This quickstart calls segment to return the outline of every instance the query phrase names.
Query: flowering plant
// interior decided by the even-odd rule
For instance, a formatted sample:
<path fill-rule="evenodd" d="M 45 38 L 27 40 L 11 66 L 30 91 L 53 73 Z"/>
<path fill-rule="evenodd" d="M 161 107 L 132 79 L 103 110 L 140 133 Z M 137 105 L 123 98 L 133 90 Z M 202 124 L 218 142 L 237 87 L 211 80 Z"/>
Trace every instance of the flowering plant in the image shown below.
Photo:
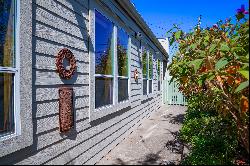
<path fill-rule="evenodd" d="M 169 31 L 172 35 L 169 43 L 178 42 L 178 50 L 176 54 L 173 58 L 172 62 L 168 68 L 172 76 L 172 80 L 175 79 L 179 84 L 179 88 L 185 95 L 190 97 L 195 96 L 200 96 L 201 108 L 216 109 L 221 116 L 232 119 L 237 125 L 239 140 L 247 151 L 249 154 L 249 20 L 248 11 L 246 11 L 244 6 L 237 10 L 235 24 L 231 18 L 224 21 L 219 21 L 211 27 L 204 29 L 199 27 L 199 23 L 192 32 L 185 34 L 180 28 L 176 27 Z"/>

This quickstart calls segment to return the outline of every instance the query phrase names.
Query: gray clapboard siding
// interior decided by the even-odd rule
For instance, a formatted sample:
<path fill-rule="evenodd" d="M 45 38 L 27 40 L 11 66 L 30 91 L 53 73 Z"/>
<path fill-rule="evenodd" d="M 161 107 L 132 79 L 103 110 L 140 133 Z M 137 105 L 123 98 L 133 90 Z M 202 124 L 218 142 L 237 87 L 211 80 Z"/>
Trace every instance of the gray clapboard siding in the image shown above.
<path fill-rule="evenodd" d="M 56 43 L 51 41 L 46 40 L 42 40 L 37 38 L 36 40 L 35 51 L 36 53 L 40 53 L 45 55 L 43 56 L 48 56 L 55 57 L 59 52 L 62 48 L 65 48 L 65 46 L 61 44 Z M 77 61 L 84 62 L 89 62 L 88 54 L 87 50 L 81 51 L 72 48 L 70 49 L 74 56 L 77 60 Z"/>
<path fill-rule="evenodd" d="M 41 8 L 37 7 L 36 10 L 36 20 L 45 24 L 52 26 L 57 29 L 62 30 L 60 31 L 65 31 L 66 33 L 71 34 L 79 38 L 84 39 L 88 38 L 87 34 L 86 33 L 82 33 L 82 29 L 85 29 L 83 28 L 80 29 L 80 27 L 73 24 L 68 21 L 66 21 L 58 17 L 49 11 L 47 11 Z M 84 20 L 83 20 L 85 25 L 88 25 L 88 21 Z M 86 28 L 88 28 L 87 26 Z"/>
<path fill-rule="evenodd" d="M 56 71 L 56 64 L 55 66 L 56 58 L 54 57 L 49 57 L 36 55 L 36 63 L 35 68 L 38 69 L 44 69 Z M 77 73 L 82 73 L 82 74 L 90 72 L 89 71 L 89 63 L 81 62 L 77 61 L 76 64 L 77 67 L 76 70 Z"/>
<path fill-rule="evenodd" d="M 59 87 L 53 88 L 47 88 L 41 87 L 43 88 L 36 88 L 36 101 L 46 101 L 50 100 L 59 99 Z M 80 87 L 73 87 L 74 95 L 74 97 L 84 96 L 89 95 L 89 86 L 82 86 Z"/>
<path fill-rule="evenodd" d="M 158 91 L 158 84 L 157 80 L 153 80 L 153 90 L 155 94 L 147 95 L 151 98 L 147 101 L 147 96 L 142 96 L 142 71 L 140 67 L 140 44 L 138 40 L 132 36 L 131 53 L 131 68 L 130 95 L 131 109 L 119 114 L 112 118 L 105 117 L 95 121 L 94 123 L 90 123 L 89 114 L 91 114 L 89 107 L 89 49 L 89 14 L 88 5 L 89 0 L 34 0 L 33 3 L 33 25 L 35 25 L 33 33 L 33 44 L 34 50 L 32 56 L 34 62 L 32 68 L 34 74 L 35 80 L 33 84 L 35 91 L 33 92 L 36 96 L 33 104 L 35 109 L 33 119 L 34 123 L 35 150 L 27 156 L 15 164 L 95 164 L 104 155 L 129 134 L 146 118 L 161 105 L 161 98 Z M 69 134 L 63 134 L 59 132 L 59 118 L 58 111 L 59 107 L 58 98 L 58 87 L 67 84 L 74 88 L 75 128 Z M 59 75 L 55 72 L 55 57 L 61 49 L 66 47 L 70 49 L 77 60 L 78 69 L 76 75 L 70 80 L 66 80 L 60 79 Z M 113 0 L 101 1 L 110 8 L 113 16 L 118 15 L 123 20 L 118 22 L 125 22 L 127 27 L 124 29 L 130 29 L 129 32 L 137 32 L 141 30 Z M 137 84 L 134 80 L 133 72 L 136 67 L 139 73 L 139 79 Z M 148 45 L 153 45 L 153 49 L 156 49 L 152 42 Z M 145 39 L 149 41 L 146 35 Z M 153 69 L 156 70 L 156 64 Z"/>
<path fill-rule="evenodd" d="M 56 30 L 51 28 L 51 27 L 46 26 L 39 23 L 37 23 L 36 26 L 36 30 L 35 35 L 38 37 L 52 41 L 59 43 L 61 43 L 68 46 L 79 49 L 80 50 L 87 50 L 88 46 L 88 42 L 85 41 L 78 38 L 74 37 L 71 36 Z M 85 33 L 87 33 L 86 31 Z"/>
<path fill-rule="evenodd" d="M 105 131 L 112 126 L 116 126 L 120 123 L 121 124 L 125 122 L 123 121 L 129 118 L 127 117 L 131 117 L 139 114 L 143 107 L 144 106 L 140 105 L 139 106 L 132 110 L 130 110 L 119 116 L 99 125 L 89 128 L 90 123 L 89 125 L 89 123 L 82 127 L 85 128 L 89 129 L 79 133 L 76 136 L 75 140 L 66 139 L 61 142 L 59 143 L 61 144 L 54 144 L 53 145 L 53 143 L 57 142 L 62 139 L 62 136 L 57 132 L 59 131 L 54 131 L 50 133 L 46 134 L 44 134 L 38 137 L 37 145 L 38 149 L 43 147 L 41 145 L 48 144 L 45 146 L 52 145 L 50 148 L 46 148 L 42 150 L 30 157 L 20 162 L 19 164 L 25 164 L 23 163 L 30 164 L 42 164 L 42 163 L 47 161 L 56 156 L 59 155 L 59 156 L 67 151 L 73 147 L 78 146 L 80 142 L 85 142 L 84 140 L 91 138 L 91 140 L 96 140 L 91 137 L 93 136 L 105 130 Z M 43 142 L 48 138 L 50 138 L 50 141 Z"/>
<path fill-rule="evenodd" d="M 88 141 L 75 147 L 75 148 L 69 151 L 68 151 L 59 157 L 52 161 L 50 162 L 57 164 L 62 164 L 61 162 L 64 158 L 64 160 L 70 157 L 73 158 L 77 157 L 79 153 L 76 153 L 80 151 L 83 153 L 85 150 L 89 150 L 87 152 L 79 156 L 75 162 L 73 159 L 72 163 L 77 164 L 81 164 L 87 161 L 93 154 L 91 153 L 96 153 L 96 151 L 102 149 L 105 145 L 111 141 L 116 137 L 119 137 L 119 134 L 124 132 L 129 129 L 132 124 L 133 126 L 133 122 L 137 120 L 141 115 L 145 114 L 145 112 L 143 113 L 138 111 L 138 112 L 128 117 L 124 120 L 115 125 L 111 126 L 108 130 L 103 131 L 91 140 Z M 78 161 L 82 162 L 80 163 L 76 162 Z M 111 140 L 110 138 L 111 136 Z"/>
<path fill-rule="evenodd" d="M 37 104 L 35 105 L 37 106 L 36 115 L 35 113 L 36 118 L 40 118 L 41 119 L 43 117 L 48 116 L 52 116 L 56 114 L 58 114 L 59 106 L 59 104 L 58 99 L 57 101 L 45 102 Z M 88 112 L 89 108 L 88 107 L 90 106 L 84 106 L 86 107 L 82 106 L 83 105 L 89 105 L 87 104 L 83 104 L 78 108 L 75 108 L 75 111 L 78 112 L 83 111 Z"/>
<path fill-rule="evenodd" d="M 44 69 L 56 71 L 56 64 L 55 66 L 56 58 L 54 57 L 48 57 L 44 56 L 36 55 L 36 61 L 35 68 L 38 69 Z M 76 72 L 84 74 L 85 73 L 87 74 L 89 71 L 89 63 L 81 62 L 77 61 L 76 63 L 77 67 Z"/>
<path fill-rule="evenodd" d="M 36 134 L 37 134 L 50 130 L 54 129 L 59 126 L 59 122 L 58 119 L 59 119 L 58 115 L 53 115 L 52 117 L 48 117 L 41 119 L 37 120 L 37 129 Z M 77 98 L 75 102 L 75 107 L 73 108 L 80 108 L 85 107 L 89 105 L 89 98 L 87 97 L 83 98 Z M 55 110 L 57 110 L 58 113 L 59 107 Z M 77 118 L 76 120 L 78 120 Z"/>
<path fill-rule="evenodd" d="M 78 0 L 80 1 L 72 0 L 58 0 L 56 1 L 64 5 L 64 7 L 65 7 L 77 13 L 81 16 L 82 16 L 86 19 L 88 19 L 88 0 Z"/>
<path fill-rule="evenodd" d="M 62 5 L 55 0 L 45 0 L 47 1 L 41 0 L 36 0 L 36 4 L 45 8 L 50 11 L 67 20 L 81 27 L 86 29 L 87 26 L 84 23 L 84 19 L 86 19 L 89 17 L 84 17 L 80 15 L 74 11 L 70 10 L 63 5 Z M 82 22 L 82 23 L 80 22 L 81 20 Z M 84 13 L 87 14 L 89 13 Z"/>
<path fill-rule="evenodd" d="M 104 156 L 112 149 L 118 144 L 125 138 L 128 137 L 129 134 L 132 134 L 130 133 L 142 123 L 137 122 L 139 123 L 137 123 L 126 131 L 126 132 L 122 134 L 116 139 L 111 143 L 108 145 L 103 149 L 93 156 L 85 163 L 83 164 L 88 165 L 92 165 L 96 164 L 99 160 L 101 160 L 103 156 Z"/>
<path fill-rule="evenodd" d="M 80 85 L 84 84 L 88 84 L 89 82 L 89 75 L 84 75 L 76 73 L 75 74 L 72 78 L 71 80 L 63 80 L 59 77 L 58 73 L 54 72 L 42 71 L 36 71 L 36 76 L 35 85 L 55 85 L 72 84 L 80 84 Z"/>
<path fill-rule="evenodd" d="M 131 62 L 131 71 L 135 71 L 133 70 L 137 69 L 139 74 L 139 71 L 141 75 L 141 73 L 140 71 L 143 71 L 140 69 L 140 65 L 139 62 L 136 61 L 136 63 L 132 63 L 134 62 L 131 60 L 132 64 Z"/>

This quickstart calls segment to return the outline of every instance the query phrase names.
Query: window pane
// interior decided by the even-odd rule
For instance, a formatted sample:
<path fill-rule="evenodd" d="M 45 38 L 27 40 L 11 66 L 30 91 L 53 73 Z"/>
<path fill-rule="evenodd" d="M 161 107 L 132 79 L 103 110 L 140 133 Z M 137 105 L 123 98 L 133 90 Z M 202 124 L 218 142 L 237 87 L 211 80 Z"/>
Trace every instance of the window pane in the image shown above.
<path fill-rule="evenodd" d="M 118 102 L 126 100 L 128 100 L 128 79 L 120 78 L 118 78 Z"/>
<path fill-rule="evenodd" d="M 157 68 L 158 80 L 160 80 L 160 60 L 158 58 L 157 63 Z"/>
<path fill-rule="evenodd" d="M 153 59 L 152 61 L 153 56 L 151 52 L 149 54 L 149 79 L 153 79 Z"/>
<path fill-rule="evenodd" d="M 152 93 L 152 80 L 149 80 L 149 93 Z"/>
<path fill-rule="evenodd" d="M 9 67 L 14 67 L 14 29 L 15 31 L 14 24 L 14 1 L 12 0 L 1 0 L 0 3 L 0 66 Z"/>
<path fill-rule="evenodd" d="M 121 76 L 128 76 L 128 46 L 129 38 L 126 32 L 122 29 L 118 29 L 117 47 L 117 54 L 118 70 L 118 75 Z"/>
<path fill-rule="evenodd" d="M 0 73 L 0 134 L 14 132 L 14 128 L 13 105 L 13 99 L 14 93 L 13 95 L 14 81 L 14 74 L 6 73 Z"/>
<path fill-rule="evenodd" d="M 112 67 L 113 65 L 113 23 L 100 13 L 97 11 L 95 11 L 95 71 L 96 69 L 95 73 L 98 74 L 112 75 L 113 73 Z"/>
<path fill-rule="evenodd" d="M 95 108 L 100 107 L 105 105 L 109 105 L 113 103 L 113 78 L 109 78 L 97 77 L 95 79 Z"/>
<path fill-rule="evenodd" d="M 142 70 L 143 74 L 143 78 L 147 78 L 147 52 L 145 48 L 146 47 L 142 47 L 142 61 L 143 69 Z"/>
<path fill-rule="evenodd" d="M 160 91 L 160 81 L 158 81 L 158 91 Z"/>
<path fill-rule="evenodd" d="M 147 80 L 145 78 L 143 81 L 143 95 L 146 95 L 147 93 Z"/>

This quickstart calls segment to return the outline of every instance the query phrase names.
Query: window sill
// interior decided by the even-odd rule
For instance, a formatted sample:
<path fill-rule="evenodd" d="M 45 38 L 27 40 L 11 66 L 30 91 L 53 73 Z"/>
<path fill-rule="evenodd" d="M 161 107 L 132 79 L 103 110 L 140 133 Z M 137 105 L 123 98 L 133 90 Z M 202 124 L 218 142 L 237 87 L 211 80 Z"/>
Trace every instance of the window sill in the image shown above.
<path fill-rule="evenodd" d="M 103 117 L 109 114 L 111 114 L 127 107 L 131 106 L 131 104 L 130 100 L 125 100 L 127 101 L 123 101 L 115 105 L 111 105 L 105 106 L 91 110 L 90 117 L 90 122 Z"/>

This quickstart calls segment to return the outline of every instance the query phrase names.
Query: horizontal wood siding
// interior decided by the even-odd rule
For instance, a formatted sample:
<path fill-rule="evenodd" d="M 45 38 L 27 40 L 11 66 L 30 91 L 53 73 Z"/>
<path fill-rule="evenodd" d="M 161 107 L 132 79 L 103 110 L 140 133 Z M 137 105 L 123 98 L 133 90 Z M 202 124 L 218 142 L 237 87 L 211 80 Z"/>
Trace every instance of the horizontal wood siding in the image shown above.
<path fill-rule="evenodd" d="M 90 100 L 89 91 L 89 68 L 89 47 L 94 47 L 89 44 L 89 0 L 33 0 L 33 40 L 33 55 L 32 59 L 33 85 L 33 103 L 34 145 L 29 148 L 21 150 L 2 159 L 0 159 L 0 163 L 23 164 L 94 164 L 98 161 L 142 123 L 142 120 L 149 117 L 151 113 L 157 110 L 161 105 L 162 97 L 158 91 L 158 83 L 156 79 L 157 70 L 156 72 L 157 64 L 154 65 L 153 93 L 147 97 L 142 95 L 142 79 L 141 56 L 140 43 L 130 31 L 131 43 L 131 48 L 130 73 L 131 77 L 130 88 L 130 101 L 131 105 L 128 107 L 94 121 L 90 122 L 89 117 L 89 104 Z M 75 119 L 74 130 L 66 134 L 59 133 L 59 100 L 58 89 L 62 86 L 68 86 L 73 87 L 74 93 L 74 113 Z M 61 49 L 66 47 L 70 49 L 74 55 L 77 61 L 77 70 L 73 78 L 69 80 L 65 80 L 61 79 L 56 71 L 55 62 L 56 55 Z M 121 22 L 126 22 L 127 28 L 137 33 L 140 29 L 120 8 L 113 0 L 107 0 L 102 2 L 115 12 Z M 139 74 L 138 82 L 135 82 L 133 73 L 136 68 Z M 155 45 L 151 42 L 150 45 Z"/>

